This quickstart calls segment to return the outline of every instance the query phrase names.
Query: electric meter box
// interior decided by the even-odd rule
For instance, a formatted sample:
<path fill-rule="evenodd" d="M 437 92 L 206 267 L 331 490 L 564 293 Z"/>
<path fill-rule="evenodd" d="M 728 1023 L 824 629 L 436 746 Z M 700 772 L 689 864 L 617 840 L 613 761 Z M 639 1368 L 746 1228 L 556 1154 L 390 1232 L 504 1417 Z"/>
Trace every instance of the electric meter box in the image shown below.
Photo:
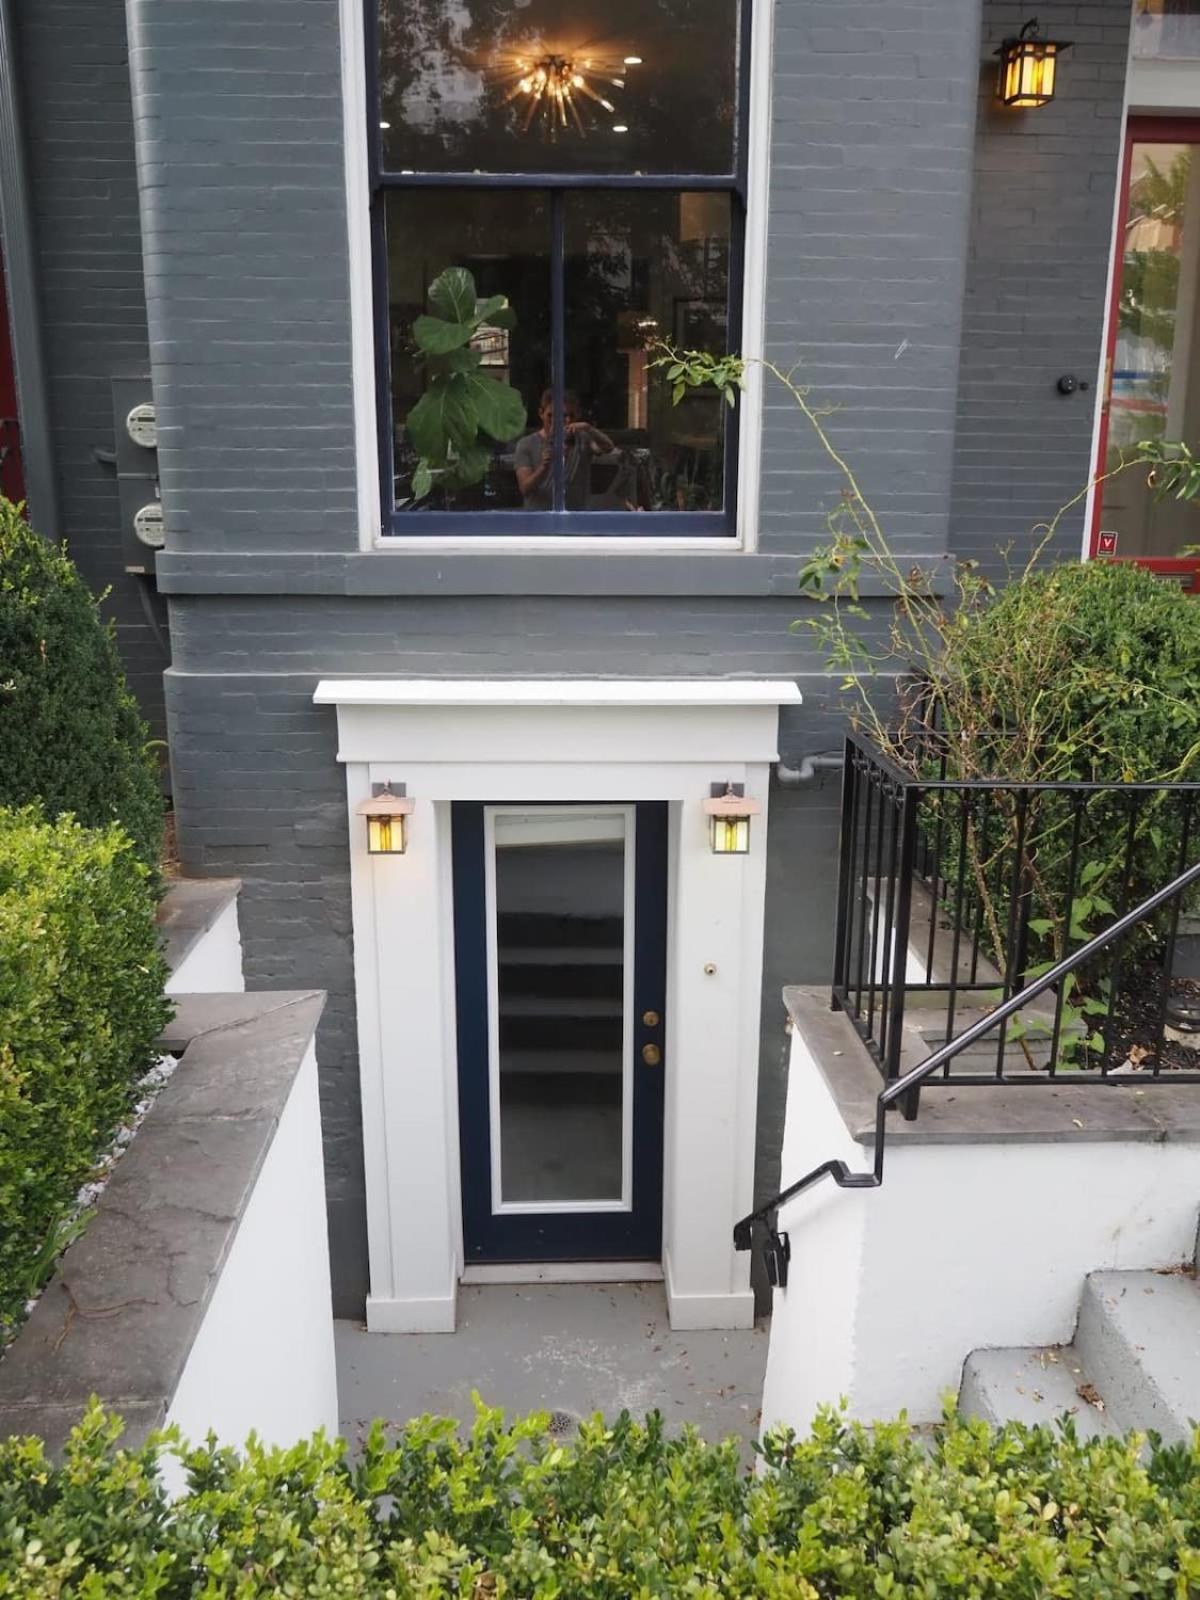
<path fill-rule="evenodd" d="M 164 526 L 158 475 L 157 422 L 149 375 L 112 378 L 115 460 L 121 517 L 123 561 L 126 571 L 151 574 L 155 571 L 155 553 L 164 543 Z"/>

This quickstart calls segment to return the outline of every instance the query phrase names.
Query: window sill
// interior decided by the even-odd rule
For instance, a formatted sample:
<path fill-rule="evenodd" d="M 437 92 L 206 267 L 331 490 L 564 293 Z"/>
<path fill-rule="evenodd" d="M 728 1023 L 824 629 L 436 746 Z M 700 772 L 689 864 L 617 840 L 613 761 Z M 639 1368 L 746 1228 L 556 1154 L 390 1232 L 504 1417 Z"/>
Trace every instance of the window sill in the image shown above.
<path fill-rule="evenodd" d="M 361 597 L 414 596 L 555 596 L 683 598 L 688 597 L 779 597 L 799 601 L 798 572 L 805 558 L 802 552 L 775 554 L 738 552 L 727 545 L 717 551 L 710 540 L 700 549 L 631 548 L 628 543 L 589 551 L 578 541 L 566 541 L 568 548 L 550 549 L 527 542 L 518 550 L 476 545 L 432 551 L 428 548 L 362 552 L 278 552 L 274 551 L 160 552 L 157 561 L 158 589 L 167 595 L 319 595 Z M 946 558 L 917 553 L 901 557 L 907 569 L 927 572 L 937 593 L 948 587 L 950 564 Z M 859 589 L 865 599 L 884 595 L 883 584 L 866 573 Z"/>

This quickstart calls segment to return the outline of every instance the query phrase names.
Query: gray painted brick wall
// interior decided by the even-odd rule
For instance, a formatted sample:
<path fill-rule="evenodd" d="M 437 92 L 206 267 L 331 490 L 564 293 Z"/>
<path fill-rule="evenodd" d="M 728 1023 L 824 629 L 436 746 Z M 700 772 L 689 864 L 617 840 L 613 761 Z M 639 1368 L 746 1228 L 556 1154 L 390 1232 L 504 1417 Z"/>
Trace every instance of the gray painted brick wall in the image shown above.
<path fill-rule="evenodd" d="M 112 589 L 104 610 L 116 620 L 128 679 L 155 734 L 165 736 L 162 673 L 168 661 L 165 606 L 147 597 L 154 621 L 146 613 L 137 577 L 124 573 L 116 473 L 93 457 L 93 447 L 114 448 L 111 376 L 147 374 L 149 357 L 123 0 L 16 0 L 26 136 L 60 520 L 58 530 L 43 530 L 67 539 L 71 553 L 93 590 Z"/>
<path fill-rule="evenodd" d="M 1011 544 L 1016 557 L 1031 549 L 1031 532 L 1088 484 L 1120 151 L 1121 121 L 1131 7 L 1128 0 L 1066 0 L 1036 7 L 1043 34 L 1075 41 L 1059 66 L 1057 98 L 1048 106 L 1024 112 L 1005 111 L 994 104 L 995 70 L 992 62 L 980 82 L 975 185 L 965 308 L 951 523 L 955 554 L 976 559 L 992 575 L 1003 576 L 1002 547 Z M 984 0 L 985 51 L 1018 32 L 1032 8 L 1010 0 Z M 1063 518 L 1055 552 L 1067 560 L 1081 552 L 1083 506 Z M 1090 382 L 1089 392 L 1060 396 L 1056 380 L 1067 373 Z"/>
<path fill-rule="evenodd" d="M 148 306 L 160 438 L 159 461 L 169 542 L 173 549 L 353 549 L 356 537 L 343 133 L 337 0 L 128 0 Z"/>
<path fill-rule="evenodd" d="M 321 675 L 604 675 L 618 666 L 625 675 L 699 675 L 717 661 L 732 676 L 798 676 L 806 704 L 783 721 L 780 749 L 791 760 L 810 750 L 839 748 L 844 721 L 837 694 L 809 644 L 789 630 L 799 608 L 794 598 L 713 600 L 672 619 L 660 599 L 470 598 L 186 597 L 171 602 L 176 664 L 168 678 L 174 784 L 186 870 L 202 874 L 235 873 L 243 879 L 242 922 L 248 981 L 253 988 L 287 982 L 329 991 L 319 1042 L 336 1303 L 343 1313 L 357 1313 L 365 1280 L 365 1221 L 357 1076 L 344 777 L 337 763 L 334 712 L 312 706 L 311 693 Z M 836 776 L 801 792 L 777 790 L 772 798 L 759 1116 L 759 1192 L 770 1193 L 777 1182 L 786 1060 L 780 990 L 786 981 L 828 980 L 833 911 L 838 786 Z"/>
<path fill-rule="evenodd" d="M 172 550 L 352 549 L 355 541 L 342 130 L 336 0 L 129 0 L 152 342 L 160 410 L 160 457 Z M 788 363 L 800 358 L 820 400 L 843 407 L 832 426 L 837 442 L 855 457 L 901 548 L 944 550 L 966 222 L 969 207 L 979 0 L 778 0 L 768 284 L 770 354 Z M 802 549 L 821 533 L 839 485 L 777 389 L 767 410 L 763 548 Z"/>
<path fill-rule="evenodd" d="M 828 424 L 831 437 L 854 466 L 896 549 L 945 551 L 964 264 L 964 237 L 970 202 L 979 0 L 780 0 L 776 12 L 767 353 L 784 367 L 800 359 L 799 381 L 811 385 L 813 401 L 839 408 Z M 796 548 L 820 538 L 842 487 L 778 386 L 772 384 L 766 416 L 762 532 L 764 548 Z"/>
<path fill-rule="evenodd" d="M 819 662 L 789 627 L 799 605 L 766 571 L 761 595 L 555 595 L 476 592 L 341 596 L 273 594 L 269 553 L 344 551 L 354 548 L 353 452 L 336 0 L 129 0 L 148 297 L 172 578 L 176 667 L 168 682 L 176 792 L 186 866 L 244 878 L 246 966 L 252 983 L 314 984 L 331 991 L 320 1045 L 338 1309 L 358 1310 L 365 1282 L 344 789 L 334 759 L 334 718 L 309 704 L 316 678 L 331 673 L 498 675 L 799 675 L 810 704 L 784 731 L 789 754 L 836 742 Z M 768 274 L 769 350 L 787 362 L 800 357 L 821 401 L 840 405 L 830 431 L 855 461 L 901 547 L 944 550 L 970 190 L 979 17 L 975 0 L 779 0 Z M 828 977 L 834 785 L 776 799 L 769 899 L 760 1182 L 777 1177 L 783 1068 L 780 982 Z M 763 541 L 766 551 L 804 551 L 821 534 L 838 486 L 777 392 L 766 416 Z M 220 552 L 253 553 L 258 594 L 222 596 L 211 565 Z M 207 593 L 187 594 L 188 557 L 208 560 Z M 805 896 L 796 894 L 798 856 L 805 861 Z"/>

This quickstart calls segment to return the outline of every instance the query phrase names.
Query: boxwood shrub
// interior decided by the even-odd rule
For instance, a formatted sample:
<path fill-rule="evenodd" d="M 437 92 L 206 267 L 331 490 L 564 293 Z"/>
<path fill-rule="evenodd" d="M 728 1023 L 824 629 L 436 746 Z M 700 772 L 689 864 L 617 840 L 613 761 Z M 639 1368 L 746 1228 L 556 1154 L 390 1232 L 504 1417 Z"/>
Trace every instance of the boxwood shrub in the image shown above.
<path fill-rule="evenodd" d="M 1080 1443 L 1071 1426 L 992 1429 L 951 1417 L 930 1437 L 916 1437 L 903 1421 L 867 1428 L 826 1412 L 806 1441 L 779 1434 L 765 1448 L 765 1471 L 748 1476 L 735 1443 L 707 1447 L 691 1432 L 668 1438 L 659 1417 L 590 1421 L 569 1445 L 550 1437 L 544 1415 L 506 1426 L 498 1413 L 482 1411 L 468 1441 L 448 1421 L 422 1417 L 390 1443 L 377 1424 L 356 1461 L 321 1437 L 288 1450 L 181 1449 L 189 1485 L 171 1502 L 156 1475 L 156 1446 L 122 1454 L 115 1443 L 121 1425 L 94 1408 L 75 1432 L 62 1467 L 51 1465 L 31 1438 L 0 1443 L 0 1596 L 256 1597 L 265 1595 L 484 1600 L 644 1600 L 678 1596 L 804 1600 L 973 1597 L 1156 1597 L 1179 1599 L 1200 1592 L 1200 1447 L 1143 1449 L 1141 1439 Z"/>
<path fill-rule="evenodd" d="M 67 811 L 89 827 L 122 822 L 143 861 L 157 868 L 162 848 L 163 799 L 149 732 L 126 685 L 111 629 L 100 618 L 97 603 L 68 557 L 32 530 L 14 505 L 0 498 L 0 805 L 16 807 L 39 800 L 50 817 Z"/>
<path fill-rule="evenodd" d="M 154 1058 L 153 1041 L 168 1017 L 163 995 L 165 968 L 159 949 L 150 873 L 119 826 L 87 830 L 66 816 L 50 823 L 33 807 L 0 811 L 0 1327 L 32 1288 L 60 1217 L 132 1098 L 134 1086 Z"/>
<path fill-rule="evenodd" d="M 946 644 L 949 701 L 959 727 L 969 727 L 984 760 L 994 753 L 998 776 L 1112 783 L 1195 779 L 1200 770 L 1200 608 L 1179 587 L 1132 563 L 1078 562 L 1028 572 L 999 590 L 985 605 L 961 608 L 949 623 Z"/>

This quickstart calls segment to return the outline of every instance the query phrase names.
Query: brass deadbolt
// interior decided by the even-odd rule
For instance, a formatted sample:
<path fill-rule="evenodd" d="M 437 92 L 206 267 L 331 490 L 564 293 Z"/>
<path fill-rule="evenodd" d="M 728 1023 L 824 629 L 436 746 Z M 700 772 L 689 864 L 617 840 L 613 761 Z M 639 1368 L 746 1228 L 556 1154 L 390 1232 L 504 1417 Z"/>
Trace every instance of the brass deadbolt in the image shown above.
<path fill-rule="evenodd" d="M 662 1050 L 656 1045 L 651 1043 L 643 1046 L 641 1053 L 643 1062 L 648 1066 L 660 1066 L 662 1061 Z"/>
<path fill-rule="evenodd" d="M 656 1027 L 660 1025 L 661 1021 L 661 1017 L 659 1013 L 653 1010 L 648 1010 L 643 1013 L 642 1020 L 643 1024 L 647 1027 Z"/>

